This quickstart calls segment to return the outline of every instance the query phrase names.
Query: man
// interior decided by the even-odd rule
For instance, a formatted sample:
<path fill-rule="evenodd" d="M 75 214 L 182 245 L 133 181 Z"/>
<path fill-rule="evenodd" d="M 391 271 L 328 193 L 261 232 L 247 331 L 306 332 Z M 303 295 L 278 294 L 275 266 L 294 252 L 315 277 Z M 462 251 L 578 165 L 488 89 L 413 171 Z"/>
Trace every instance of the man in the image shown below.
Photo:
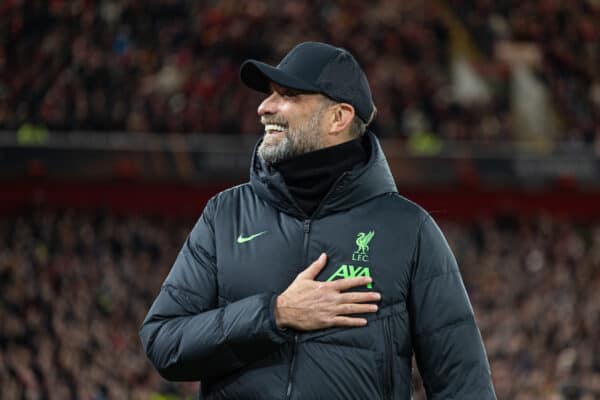
<path fill-rule="evenodd" d="M 252 161 L 250 182 L 220 193 L 210 200 L 181 250 L 140 330 L 145 352 L 163 377 L 170 380 L 201 380 L 201 399 L 411 399 L 411 358 L 414 351 L 429 399 L 495 399 L 486 353 L 454 258 L 434 220 L 418 206 L 399 195 L 377 139 L 364 129 L 376 114 L 366 76 L 350 52 L 326 44 L 310 42 L 295 46 L 276 68 L 251 59 L 243 64 L 240 77 L 247 86 L 268 94 L 257 110 L 266 131 Z"/>

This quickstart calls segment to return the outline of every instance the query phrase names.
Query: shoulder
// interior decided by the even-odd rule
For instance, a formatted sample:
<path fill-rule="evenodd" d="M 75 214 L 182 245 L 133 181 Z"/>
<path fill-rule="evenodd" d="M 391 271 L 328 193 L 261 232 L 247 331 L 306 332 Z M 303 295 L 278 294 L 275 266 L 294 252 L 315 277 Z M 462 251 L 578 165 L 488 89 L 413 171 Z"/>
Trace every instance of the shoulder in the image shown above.
<path fill-rule="evenodd" d="M 411 200 L 401 195 L 397 192 L 391 192 L 383 195 L 378 198 L 379 203 L 378 207 L 385 209 L 391 218 L 403 220 L 403 224 L 417 225 L 418 226 L 427 220 L 432 218 L 428 212 L 423 207 Z"/>
<path fill-rule="evenodd" d="M 231 187 L 222 191 L 218 193 L 209 200 L 209 202 L 217 203 L 225 203 L 229 201 L 234 200 L 242 196 L 254 196 L 254 191 L 251 184 L 248 182 L 242 184 Z"/>
<path fill-rule="evenodd" d="M 247 205 L 257 201 L 258 197 L 250 183 L 244 183 L 239 185 L 226 189 L 218 193 L 211 198 L 206 205 L 205 212 L 208 211 L 215 216 L 220 215 L 230 217 L 234 214 L 241 208 L 247 208 Z"/>
<path fill-rule="evenodd" d="M 255 196 L 254 191 L 250 183 L 247 182 L 245 183 L 228 188 L 219 192 L 209 199 L 207 206 L 210 205 L 217 208 L 221 206 L 244 197 Z"/>

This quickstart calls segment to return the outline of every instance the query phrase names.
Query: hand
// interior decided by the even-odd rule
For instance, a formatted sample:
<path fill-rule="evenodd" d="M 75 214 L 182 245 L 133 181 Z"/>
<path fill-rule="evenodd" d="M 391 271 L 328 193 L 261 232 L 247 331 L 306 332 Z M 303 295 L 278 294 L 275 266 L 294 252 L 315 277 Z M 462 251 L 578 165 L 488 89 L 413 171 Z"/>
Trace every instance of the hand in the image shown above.
<path fill-rule="evenodd" d="M 349 314 L 372 313 L 376 312 L 378 308 L 376 304 L 362 304 L 368 302 L 379 301 L 381 297 L 379 293 L 373 292 L 357 292 L 341 293 L 354 287 L 367 285 L 373 280 L 369 277 L 354 277 L 327 282 L 315 281 L 316 277 L 326 264 L 327 257 L 324 252 L 316 261 L 298 275 L 288 288 L 277 298 L 275 308 L 275 319 L 279 328 L 290 328 L 307 331 L 337 326 L 359 327 L 368 324 L 365 318 L 350 317 Z"/>

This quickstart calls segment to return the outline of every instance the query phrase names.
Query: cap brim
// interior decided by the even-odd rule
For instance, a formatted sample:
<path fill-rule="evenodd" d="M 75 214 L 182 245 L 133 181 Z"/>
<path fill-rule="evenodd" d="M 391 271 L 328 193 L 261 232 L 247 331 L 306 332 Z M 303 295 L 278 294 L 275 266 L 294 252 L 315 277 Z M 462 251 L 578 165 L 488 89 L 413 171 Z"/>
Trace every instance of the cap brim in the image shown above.
<path fill-rule="evenodd" d="M 271 93 L 270 83 L 273 82 L 279 85 L 290 88 L 310 92 L 318 92 L 317 88 L 283 71 L 265 63 L 255 60 L 247 60 L 242 65 L 240 69 L 240 77 L 243 83 L 250 88 L 263 93 Z"/>

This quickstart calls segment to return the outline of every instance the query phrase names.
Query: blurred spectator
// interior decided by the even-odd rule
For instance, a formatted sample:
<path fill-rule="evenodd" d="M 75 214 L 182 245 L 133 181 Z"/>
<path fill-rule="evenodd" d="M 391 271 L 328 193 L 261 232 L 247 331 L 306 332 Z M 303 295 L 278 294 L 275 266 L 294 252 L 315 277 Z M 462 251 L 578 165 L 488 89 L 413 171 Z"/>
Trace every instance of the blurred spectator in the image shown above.
<path fill-rule="evenodd" d="M 31 214 L 0 219 L 0 385 L 3 399 L 105 399 L 190 398 L 197 389 L 197 384 L 169 384 L 160 378 L 145 359 L 137 334 L 141 320 L 167 272 L 192 222 L 140 217 L 121 217 L 114 214 L 37 211 Z M 466 224 L 450 223 L 441 224 L 460 263 L 487 349 L 499 399 L 561 399 L 598 400 L 600 396 L 600 301 L 600 223 L 582 223 L 546 217 L 517 219 L 512 217 Z M 425 399 L 419 379 L 415 376 L 415 400 Z"/>

